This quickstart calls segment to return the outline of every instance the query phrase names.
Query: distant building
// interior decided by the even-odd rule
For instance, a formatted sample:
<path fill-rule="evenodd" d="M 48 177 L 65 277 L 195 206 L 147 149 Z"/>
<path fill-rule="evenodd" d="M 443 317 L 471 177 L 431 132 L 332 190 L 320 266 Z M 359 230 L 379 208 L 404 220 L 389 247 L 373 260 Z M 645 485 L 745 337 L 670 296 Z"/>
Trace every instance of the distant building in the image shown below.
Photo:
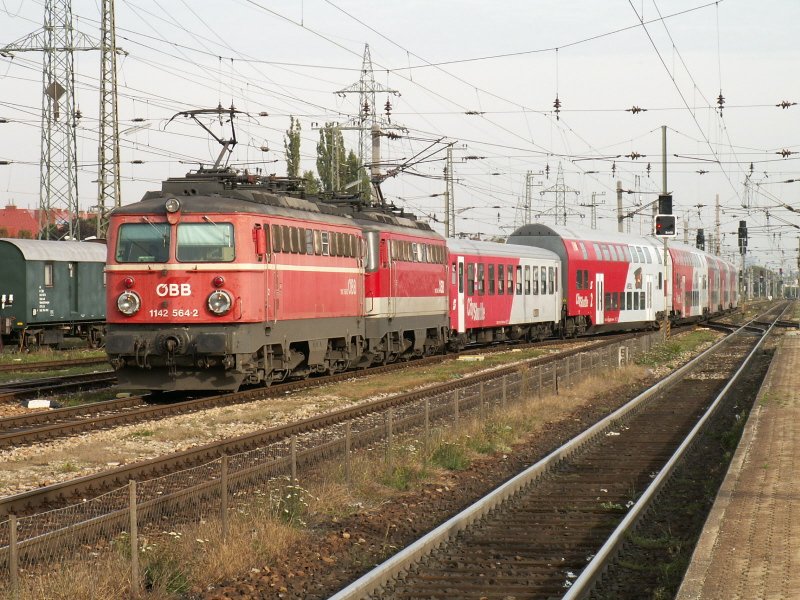
<path fill-rule="evenodd" d="M 39 231 L 39 221 L 40 209 L 19 208 L 11 203 L 0 210 L 0 237 L 22 238 L 21 237 L 34 239 L 38 237 Z M 51 224 L 62 225 L 67 223 L 69 218 L 69 212 L 63 209 L 53 209 L 51 213 Z M 82 211 L 78 216 L 84 220 L 89 217 L 88 213 Z"/>

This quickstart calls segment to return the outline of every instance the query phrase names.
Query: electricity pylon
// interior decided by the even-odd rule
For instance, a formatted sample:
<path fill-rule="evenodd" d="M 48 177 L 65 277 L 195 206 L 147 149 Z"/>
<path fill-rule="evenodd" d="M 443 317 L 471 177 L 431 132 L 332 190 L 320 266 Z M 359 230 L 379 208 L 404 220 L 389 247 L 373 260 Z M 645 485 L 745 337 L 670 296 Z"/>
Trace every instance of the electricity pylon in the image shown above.
<path fill-rule="evenodd" d="M 97 44 L 73 29 L 71 4 L 70 0 L 45 0 L 44 28 L 0 49 L 0 54 L 11 55 L 20 52 L 43 52 L 43 94 L 41 124 L 40 185 L 39 237 L 50 238 L 50 225 L 55 222 L 55 210 L 64 209 L 68 216 L 68 235 L 73 238 L 80 238 L 78 215 L 79 211 L 75 129 L 81 114 L 75 107 L 74 88 L 74 52 L 99 49 Z"/>

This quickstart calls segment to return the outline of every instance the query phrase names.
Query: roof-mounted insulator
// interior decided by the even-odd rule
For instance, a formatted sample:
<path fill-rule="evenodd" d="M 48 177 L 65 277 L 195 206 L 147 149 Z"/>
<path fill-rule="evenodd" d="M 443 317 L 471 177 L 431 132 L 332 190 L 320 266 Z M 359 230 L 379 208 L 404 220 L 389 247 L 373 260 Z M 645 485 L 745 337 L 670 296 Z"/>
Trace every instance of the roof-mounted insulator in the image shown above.
<path fill-rule="evenodd" d="M 783 109 L 786 109 L 797 104 L 796 102 L 791 102 L 785 100 L 774 106 L 779 107 Z"/>
<path fill-rule="evenodd" d="M 554 110 L 557 120 L 560 120 L 560 112 L 561 102 L 558 96 L 559 95 L 557 95 L 553 104 Z"/>
<path fill-rule="evenodd" d="M 645 112 L 649 109 L 643 108 L 641 108 L 635 105 L 634 104 L 631 108 L 627 109 L 624 109 L 628 112 L 630 112 L 633 114 L 637 114 L 641 112 Z"/>

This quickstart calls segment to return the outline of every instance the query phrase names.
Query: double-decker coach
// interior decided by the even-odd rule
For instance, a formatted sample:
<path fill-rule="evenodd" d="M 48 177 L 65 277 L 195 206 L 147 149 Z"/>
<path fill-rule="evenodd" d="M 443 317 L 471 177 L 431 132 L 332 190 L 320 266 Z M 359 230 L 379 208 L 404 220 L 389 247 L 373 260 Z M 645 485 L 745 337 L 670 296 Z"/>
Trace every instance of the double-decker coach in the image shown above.
<path fill-rule="evenodd" d="M 561 320 L 565 335 L 571 336 L 592 332 L 622 330 L 655 326 L 669 304 L 669 299 L 665 292 L 663 253 L 657 240 L 648 237 L 609 233 L 571 226 L 553 226 L 537 223 L 523 226 L 509 235 L 508 244 L 532 246 L 547 249 L 557 254 L 562 263 L 562 285 L 564 296 L 561 312 Z"/>

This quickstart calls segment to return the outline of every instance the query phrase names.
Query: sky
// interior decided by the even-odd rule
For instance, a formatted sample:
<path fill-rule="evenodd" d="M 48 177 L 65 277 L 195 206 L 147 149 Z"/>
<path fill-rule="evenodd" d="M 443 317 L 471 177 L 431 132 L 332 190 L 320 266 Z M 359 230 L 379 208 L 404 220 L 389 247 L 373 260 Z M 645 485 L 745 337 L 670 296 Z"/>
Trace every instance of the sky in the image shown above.
<path fill-rule="evenodd" d="M 302 169 L 314 169 L 319 125 L 334 122 L 347 127 L 359 112 L 358 94 L 335 94 L 359 82 L 365 45 L 369 46 L 375 82 L 382 91 L 375 96 L 380 113 L 388 99 L 393 138 L 381 140 L 381 169 L 403 168 L 381 186 L 387 200 L 444 230 L 445 148 L 452 145 L 456 232 L 491 236 L 506 235 L 522 222 L 528 180 L 533 219 L 553 224 L 559 170 L 564 180 L 568 224 L 589 227 L 594 202 L 598 229 L 616 231 L 617 180 L 624 191 L 625 228 L 637 234 L 651 230 L 651 204 L 662 190 L 662 127 L 666 127 L 667 183 L 678 220 L 678 239 L 694 243 L 697 227 L 713 237 L 718 195 L 723 256 L 738 260 L 737 229 L 740 220 L 748 221 L 749 259 L 773 269 L 796 270 L 800 233 L 800 180 L 798 160 L 800 149 L 800 105 L 775 106 L 800 101 L 800 47 L 797 43 L 800 1 L 703 0 L 458 0 L 383 2 L 360 0 L 116 0 L 118 67 L 123 203 L 134 202 L 164 179 L 213 162 L 220 150 L 207 133 L 182 117 L 169 121 L 178 111 L 231 105 L 247 114 L 236 119 L 237 144 L 230 164 L 285 175 L 284 137 L 292 115 L 302 124 Z M 0 162 L 0 205 L 38 206 L 42 53 L 28 52 L 0 58 Z M 75 52 L 76 102 L 83 116 L 77 126 L 80 207 L 96 205 L 99 52 Z M 0 0 L 0 48 L 42 28 L 44 0 Z M 97 41 L 100 12 L 98 1 L 73 0 L 75 30 Z M 357 131 L 343 130 L 347 149 L 358 149 Z M 209 120 L 212 130 L 227 137 L 230 131 Z"/>

